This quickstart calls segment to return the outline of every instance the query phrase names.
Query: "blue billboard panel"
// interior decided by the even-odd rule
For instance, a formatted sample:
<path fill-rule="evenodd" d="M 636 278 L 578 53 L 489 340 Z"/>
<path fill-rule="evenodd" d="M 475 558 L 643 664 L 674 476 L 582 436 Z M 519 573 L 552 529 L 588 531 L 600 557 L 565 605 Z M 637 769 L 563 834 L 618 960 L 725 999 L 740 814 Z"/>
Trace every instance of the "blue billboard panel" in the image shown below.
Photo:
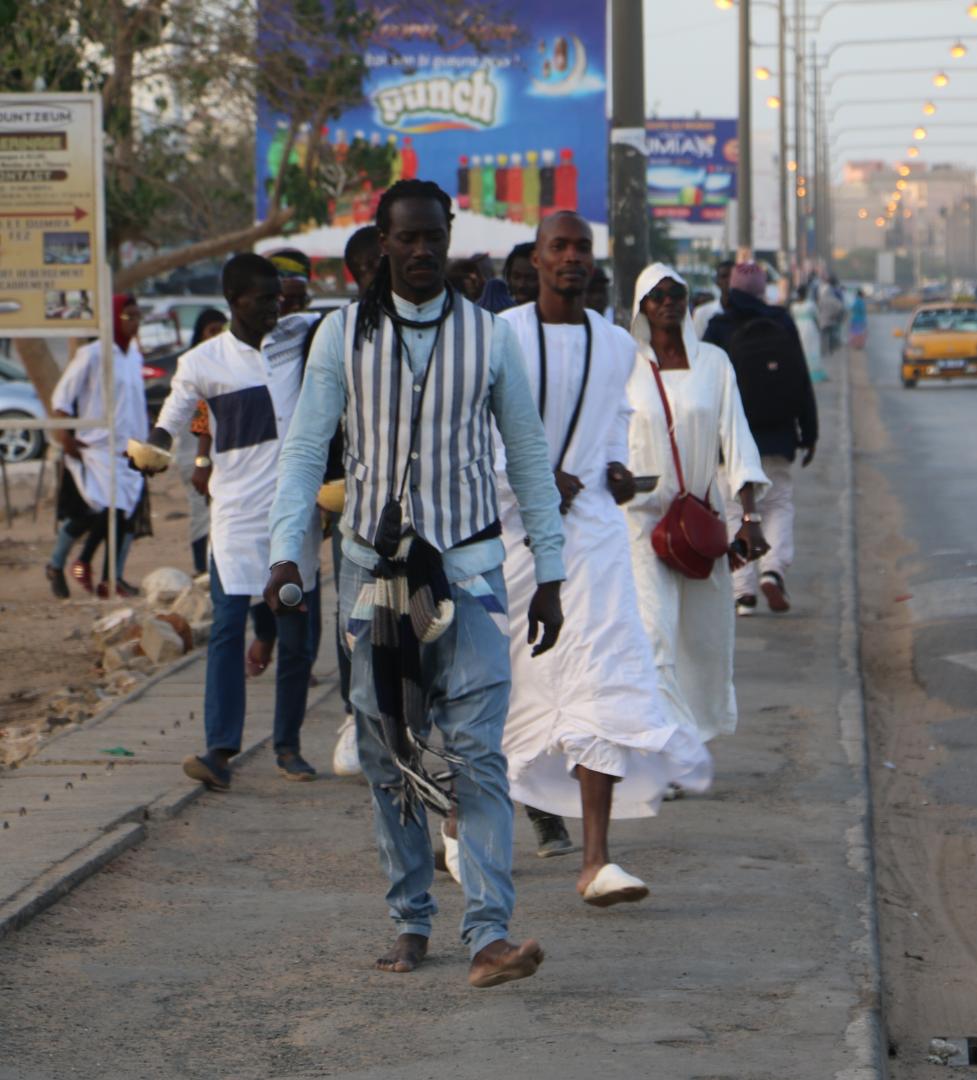
<path fill-rule="evenodd" d="M 453 249 L 504 253 L 515 243 L 532 237 L 541 217 L 563 207 L 580 211 L 595 227 L 596 246 L 606 248 L 608 149 L 605 4 L 591 0 L 535 0 L 519 9 L 494 37 L 506 46 L 483 53 L 425 18 L 410 15 L 410 4 L 388 4 L 365 56 L 364 104 L 349 110 L 318 133 L 339 164 L 361 159 L 390 163 L 350 175 L 341 193 L 330 200 L 331 226 L 312 230 L 314 242 L 299 244 L 322 254 L 337 254 L 352 229 L 372 220 L 380 193 L 398 178 L 416 177 L 435 181 L 457 201 Z M 267 216 L 269 189 L 280 166 L 290 118 L 260 102 L 257 142 L 258 216 Z M 312 132 L 301 131 L 292 153 L 299 157 Z"/>
<path fill-rule="evenodd" d="M 694 223 L 722 223 L 729 202 L 736 197 L 738 158 L 737 123 L 735 119 L 654 119 L 646 121 L 648 202 L 654 217 Z"/>

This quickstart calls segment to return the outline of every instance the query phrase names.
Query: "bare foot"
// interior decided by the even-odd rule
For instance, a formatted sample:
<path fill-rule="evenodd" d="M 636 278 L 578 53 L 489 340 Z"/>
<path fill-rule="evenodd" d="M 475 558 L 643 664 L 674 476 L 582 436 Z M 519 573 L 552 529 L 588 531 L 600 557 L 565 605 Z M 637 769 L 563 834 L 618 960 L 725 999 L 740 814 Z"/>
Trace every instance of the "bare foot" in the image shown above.
<path fill-rule="evenodd" d="M 500 939 L 490 944 L 478 952 L 472 960 L 469 973 L 469 984 L 477 988 L 487 988 L 534 975 L 545 957 L 539 942 L 530 939 L 519 945 Z"/>
<path fill-rule="evenodd" d="M 577 883 L 576 888 L 579 894 L 583 895 L 588 887 L 603 867 L 604 862 L 593 865 L 586 865 L 582 867 Z"/>
<path fill-rule="evenodd" d="M 257 638 L 252 641 L 246 653 L 246 668 L 247 676 L 252 678 L 260 676 L 266 669 L 273 653 L 274 641 L 263 641 Z"/>
<path fill-rule="evenodd" d="M 412 971 L 422 962 L 426 955 L 428 946 L 428 939 L 424 936 L 413 934 L 401 934 L 388 954 L 378 959 L 375 963 L 375 968 L 380 971 L 395 973 L 407 973 Z"/>

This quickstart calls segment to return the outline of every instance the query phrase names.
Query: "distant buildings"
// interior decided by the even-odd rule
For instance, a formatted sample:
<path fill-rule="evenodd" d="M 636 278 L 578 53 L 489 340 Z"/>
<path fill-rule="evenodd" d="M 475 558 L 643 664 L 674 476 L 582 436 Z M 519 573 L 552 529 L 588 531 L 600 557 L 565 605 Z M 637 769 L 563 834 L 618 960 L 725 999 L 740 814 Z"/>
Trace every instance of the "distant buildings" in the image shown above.
<path fill-rule="evenodd" d="M 977 279 L 977 175 L 974 168 L 954 165 L 930 165 L 908 162 L 898 165 L 877 161 L 856 161 L 845 164 L 842 182 L 833 188 L 833 245 L 836 264 L 864 264 L 869 254 L 887 250 L 908 261 L 914 278 L 948 278 Z M 854 272 L 849 276 L 865 276 Z"/>

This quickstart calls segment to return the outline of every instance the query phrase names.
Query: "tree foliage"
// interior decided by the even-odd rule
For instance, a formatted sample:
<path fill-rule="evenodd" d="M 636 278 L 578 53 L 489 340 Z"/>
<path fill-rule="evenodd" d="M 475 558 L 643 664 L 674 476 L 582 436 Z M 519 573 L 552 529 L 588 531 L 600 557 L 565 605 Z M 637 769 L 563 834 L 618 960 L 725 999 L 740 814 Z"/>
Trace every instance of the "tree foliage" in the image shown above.
<path fill-rule="evenodd" d="M 389 178 L 391 158 L 388 148 L 354 144 L 341 161 L 322 134 L 329 122 L 363 99 L 366 46 L 382 39 L 372 4 L 355 0 L 219 0 L 0 0 L 0 91 L 96 91 L 102 95 L 106 141 L 106 183 L 109 253 L 117 267 L 124 244 L 171 250 L 117 274 L 117 282 L 129 287 L 153 273 L 181 265 L 204 249 L 218 255 L 229 249 L 221 239 L 238 244 L 310 223 L 327 224 L 336 198 L 362 169 L 380 186 Z M 495 31 L 506 16 L 495 2 L 473 3 L 462 0 L 413 0 L 384 5 L 386 18 L 409 13 L 414 24 L 437 24 L 436 39 L 450 47 L 465 40 L 489 51 L 498 42 Z M 289 119 L 265 221 L 254 223 L 254 153 L 258 98 Z"/>

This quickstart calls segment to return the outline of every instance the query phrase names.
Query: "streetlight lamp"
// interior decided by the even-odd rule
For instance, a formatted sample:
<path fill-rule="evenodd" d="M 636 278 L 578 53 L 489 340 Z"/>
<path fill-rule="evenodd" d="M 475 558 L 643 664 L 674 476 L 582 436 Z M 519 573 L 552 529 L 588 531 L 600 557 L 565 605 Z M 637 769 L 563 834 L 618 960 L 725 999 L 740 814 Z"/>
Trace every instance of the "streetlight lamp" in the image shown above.
<path fill-rule="evenodd" d="M 772 74 L 769 68 L 765 66 L 758 66 L 754 73 L 756 78 L 761 81 L 766 81 L 770 79 Z"/>

